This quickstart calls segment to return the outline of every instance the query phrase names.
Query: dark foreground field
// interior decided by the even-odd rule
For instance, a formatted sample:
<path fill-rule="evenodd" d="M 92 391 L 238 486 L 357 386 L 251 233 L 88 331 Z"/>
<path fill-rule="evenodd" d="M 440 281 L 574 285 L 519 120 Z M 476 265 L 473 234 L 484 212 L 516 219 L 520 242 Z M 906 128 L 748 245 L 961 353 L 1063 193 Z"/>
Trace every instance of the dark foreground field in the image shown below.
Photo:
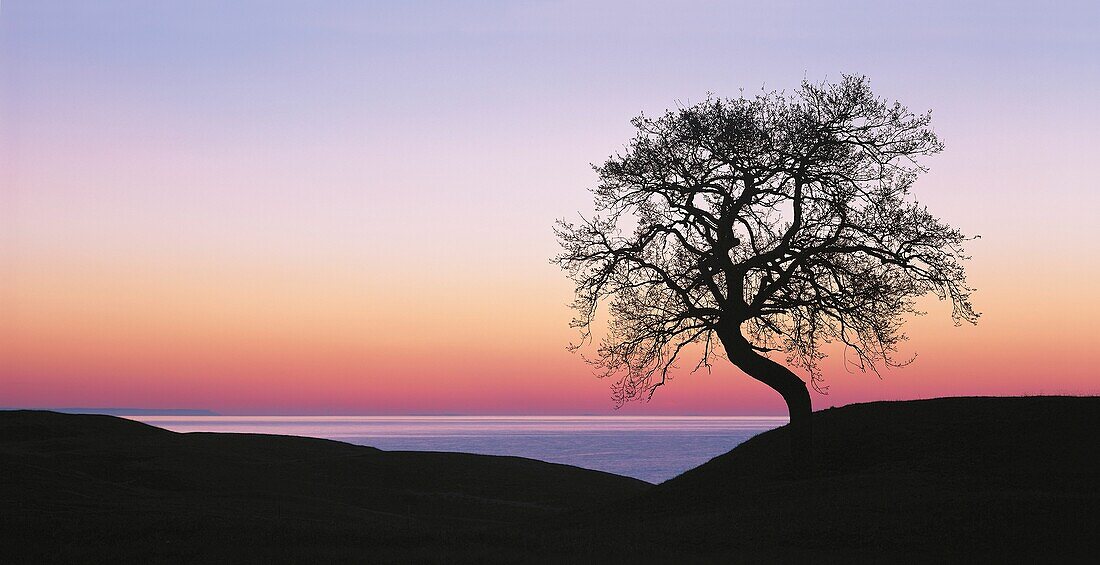
<path fill-rule="evenodd" d="M 964 398 L 861 404 L 815 413 L 815 471 L 807 478 L 788 472 L 785 428 L 764 433 L 704 465 L 659 486 L 608 474 L 517 458 L 435 453 L 389 452 L 317 439 L 237 434 L 179 434 L 112 417 L 21 411 L 0 412 L 0 562 L 131 562 L 590 562 L 931 561 L 1093 561 L 1098 548 L 1100 500 L 1100 398 L 1035 397 L 1031 398 Z"/>

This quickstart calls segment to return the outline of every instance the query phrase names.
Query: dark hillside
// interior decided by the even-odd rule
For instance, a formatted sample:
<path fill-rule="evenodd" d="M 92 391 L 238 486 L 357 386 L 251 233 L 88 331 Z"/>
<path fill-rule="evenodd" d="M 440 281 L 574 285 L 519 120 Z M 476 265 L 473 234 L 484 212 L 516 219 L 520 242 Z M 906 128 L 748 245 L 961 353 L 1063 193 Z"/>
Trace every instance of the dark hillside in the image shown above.
<path fill-rule="evenodd" d="M 629 550 L 605 548 L 607 560 L 630 555 L 644 560 L 667 561 L 690 555 L 705 562 L 735 555 L 760 559 L 835 561 L 889 557 L 904 560 L 948 559 L 1089 561 L 1099 548 L 1100 508 L 1100 397 L 1032 397 L 1024 398 L 948 398 L 919 401 L 866 403 L 814 413 L 816 472 L 804 479 L 791 474 L 785 427 L 761 434 L 726 454 L 634 498 L 587 515 L 585 520 L 601 539 L 614 540 Z M 574 529 L 572 536 L 591 535 Z"/>
<path fill-rule="evenodd" d="M 178 434 L 117 418 L 0 411 L 0 545 L 12 562 L 149 562 L 698 563 L 763 562 L 1093 562 L 1099 549 L 1100 513 L 1100 398 L 1037 397 L 1029 398 L 960 398 L 860 404 L 814 413 L 816 470 L 808 476 L 791 473 L 785 427 L 761 434 L 728 453 L 657 487 L 617 476 L 518 458 L 436 453 L 390 452 L 317 439 L 233 434 Z"/>
<path fill-rule="evenodd" d="M 450 453 L 388 452 L 321 439 L 241 434 L 179 434 L 116 417 L 25 411 L 0 412 L 0 544 L 6 561 L 174 561 L 363 560 L 416 557 L 422 548 L 511 524 L 524 524 L 584 505 L 635 494 L 651 486 L 647 483 L 610 474 L 527 459 Z"/>

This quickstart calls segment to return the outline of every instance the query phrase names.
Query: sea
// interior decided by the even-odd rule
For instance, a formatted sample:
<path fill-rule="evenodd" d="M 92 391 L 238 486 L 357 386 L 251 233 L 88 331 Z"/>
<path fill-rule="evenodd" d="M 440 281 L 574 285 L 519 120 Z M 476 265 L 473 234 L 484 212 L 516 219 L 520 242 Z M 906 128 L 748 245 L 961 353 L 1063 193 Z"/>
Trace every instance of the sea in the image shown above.
<path fill-rule="evenodd" d="M 234 432 L 304 436 L 330 439 L 387 450 L 464 452 L 481 454 L 518 456 L 630 476 L 653 483 L 663 482 L 730 450 L 755 435 L 786 424 L 787 417 L 737 416 L 718 417 L 706 416 L 252 416 L 133 415 L 129 418 L 178 432 Z"/>

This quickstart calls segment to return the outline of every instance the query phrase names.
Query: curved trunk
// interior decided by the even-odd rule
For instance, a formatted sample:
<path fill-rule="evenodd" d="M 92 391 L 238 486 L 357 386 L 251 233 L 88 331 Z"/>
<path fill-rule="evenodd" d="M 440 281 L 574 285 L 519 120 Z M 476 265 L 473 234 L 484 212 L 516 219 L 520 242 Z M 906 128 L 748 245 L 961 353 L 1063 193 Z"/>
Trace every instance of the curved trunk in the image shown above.
<path fill-rule="evenodd" d="M 787 405 L 790 420 L 791 456 L 796 470 L 805 473 L 809 472 L 812 462 L 812 433 L 811 420 L 812 408 L 808 390 L 804 381 L 782 364 L 772 360 L 753 349 L 748 341 L 737 331 L 719 335 L 730 361 L 749 376 L 765 384 L 779 393 Z"/>

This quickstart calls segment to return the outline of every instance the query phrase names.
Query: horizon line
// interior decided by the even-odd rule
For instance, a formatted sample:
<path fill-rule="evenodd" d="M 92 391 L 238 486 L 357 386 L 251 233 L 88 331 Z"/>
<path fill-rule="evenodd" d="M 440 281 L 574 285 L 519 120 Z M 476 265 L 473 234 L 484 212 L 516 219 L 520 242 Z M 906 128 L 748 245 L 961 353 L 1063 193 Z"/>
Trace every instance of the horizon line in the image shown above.
<path fill-rule="evenodd" d="M 638 419 L 711 418 L 754 418 L 789 419 L 788 415 L 774 414 L 704 414 L 696 413 L 674 414 L 617 414 L 583 413 L 514 414 L 504 413 L 402 413 L 398 414 L 358 413 L 266 413 L 260 412 L 238 413 L 221 413 L 206 409 L 162 408 L 113 408 L 73 407 L 0 407 L 0 411 L 31 410 L 75 414 L 151 417 L 256 418 L 261 417 L 296 418 L 456 418 L 511 419 L 554 419 L 577 418 Z"/>

